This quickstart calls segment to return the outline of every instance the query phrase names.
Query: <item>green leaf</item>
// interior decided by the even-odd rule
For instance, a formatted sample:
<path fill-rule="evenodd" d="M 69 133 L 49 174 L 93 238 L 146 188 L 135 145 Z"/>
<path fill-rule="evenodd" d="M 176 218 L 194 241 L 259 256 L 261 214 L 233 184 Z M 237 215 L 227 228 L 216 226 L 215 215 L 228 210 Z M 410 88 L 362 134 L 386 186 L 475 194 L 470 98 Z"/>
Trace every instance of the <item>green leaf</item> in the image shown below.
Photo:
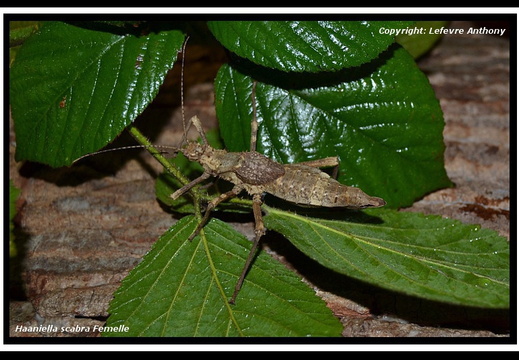
<path fill-rule="evenodd" d="M 256 86 L 255 97 L 259 125 L 257 150 L 280 163 L 293 163 L 333 156 L 338 156 L 340 161 L 339 181 L 347 185 L 359 187 L 369 195 L 380 197 L 386 200 L 388 207 L 408 206 L 427 193 L 451 185 L 444 168 L 443 117 L 438 101 L 425 75 L 418 69 L 411 56 L 402 48 L 395 46 L 367 65 L 346 71 L 302 76 L 298 74 L 285 74 L 256 67 L 240 64 L 236 67 L 222 66 L 215 82 L 216 100 L 216 109 L 222 136 L 229 151 L 241 151 L 249 149 L 250 123 L 253 117 L 251 100 L 253 78 L 259 81 Z"/>
<path fill-rule="evenodd" d="M 202 233 L 191 242 L 186 240 L 198 224 L 193 216 L 186 216 L 161 237 L 137 267 L 126 277 L 110 305 L 107 326 L 127 326 L 130 330 L 125 333 L 104 333 L 105 336 L 150 336 L 213 337 L 260 336 L 264 337 L 293 336 L 339 336 L 342 328 L 340 322 L 335 318 L 322 300 L 293 273 L 264 253 L 257 256 L 234 305 L 228 303 L 251 246 L 247 240 L 228 225 L 217 220 L 211 220 Z"/>
<path fill-rule="evenodd" d="M 509 266 L 510 254 L 507 240 L 491 230 L 483 229 L 476 225 L 466 225 L 454 220 L 434 216 L 380 209 L 357 213 L 353 212 L 336 214 L 334 218 L 343 218 L 339 220 L 308 217 L 268 207 L 264 220 L 266 227 L 284 235 L 301 251 L 321 264 L 339 273 L 382 287 L 399 292 L 432 300 L 468 306 L 491 308 L 509 308 Z"/>
<path fill-rule="evenodd" d="M 29 38 L 21 48 L 11 69 L 10 98 L 16 133 L 17 143 L 16 159 L 42 162 L 56 167 L 70 164 L 74 160 L 83 155 L 97 150 L 110 142 L 146 108 L 155 96 L 168 70 L 173 66 L 184 37 L 180 31 L 164 31 L 139 37 L 129 34 L 116 34 L 92 30 L 57 22 L 45 24 L 40 31 Z"/>
<path fill-rule="evenodd" d="M 227 48 L 238 55 L 261 65 L 284 71 L 311 72 L 340 70 L 345 67 L 354 67 L 370 61 L 387 48 L 394 41 L 394 37 L 381 30 L 388 29 L 404 28 L 413 23 L 404 21 L 257 21 L 217 21 L 208 23 L 209 28 L 217 39 Z"/>

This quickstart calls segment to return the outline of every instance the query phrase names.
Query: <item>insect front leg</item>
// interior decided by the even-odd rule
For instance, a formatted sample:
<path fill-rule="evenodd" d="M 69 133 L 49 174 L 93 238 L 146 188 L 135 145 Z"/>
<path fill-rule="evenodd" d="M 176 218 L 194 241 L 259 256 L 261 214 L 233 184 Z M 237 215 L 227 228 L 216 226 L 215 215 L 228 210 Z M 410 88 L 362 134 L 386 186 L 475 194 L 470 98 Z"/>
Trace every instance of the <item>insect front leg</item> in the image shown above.
<path fill-rule="evenodd" d="M 187 136 L 187 132 L 188 131 L 192 123 L 194 125 L 201 138 L 204 145 L 207 145 L 208 143 L 206 136 L 203 130 L 201 122 L 197 115 L 195 115 L 189 119 L 184 136 Z"/>
<path fill-rule="evenodd" d="M 170 195 L 170 197 L 174 200 L 175 200 L 181 196 L 186 192 L 188 191 L 196 185 L 202 182 L 208 178 L 210 177 L 210 173 L 204 172 L 203 174 L 189 183 L 180 188 Z"/>
<path fill-rule="evenodd" d="M 241 288 L 246 275 L 250 267 L 251 263 L 254 258 L 256 254 L 260 239 L 265 233 L 266 230 L 263 222 L 262 215 L 261 206 L 262 202 L 261 198 L 261 194 L 254 194 L 253 197 L 253 212 L 255 220 L 255 238 L 247 259 L 241 274 L 235 286 L 234 292 L 229 302 L 230 304 L 234 304 L 237 296 Z"/>
<path fill-rule="evenodd" d="M 238 185 L 235 185 L 232 190 L 222 194 L 208 203 L 204 216 L 193 233 L 187 238 L 191 241 L 195 237 L 196 237 L 207 222 L 211 214 L 211 211 L 218 206 L 218 204 L 222 202 L 238 195 L 242 191 L 242 187 Z"/>

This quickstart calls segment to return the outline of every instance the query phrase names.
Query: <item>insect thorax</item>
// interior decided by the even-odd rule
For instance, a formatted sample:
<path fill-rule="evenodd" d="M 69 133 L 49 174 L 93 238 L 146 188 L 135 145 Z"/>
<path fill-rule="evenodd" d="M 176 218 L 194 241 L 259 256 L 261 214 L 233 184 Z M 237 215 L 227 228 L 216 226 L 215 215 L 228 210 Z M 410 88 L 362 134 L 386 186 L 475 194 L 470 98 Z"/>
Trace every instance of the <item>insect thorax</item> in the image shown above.
<path fill-rule="evenodd" d="M 253 185 L 262 185 L 271 183 L 285 174 L 284 166 L 259 153 L 255 151 L 245 152 L 241 153 L 243 160 L 242 164 L 236 171 L 236 175 L 245 183 Z"/>

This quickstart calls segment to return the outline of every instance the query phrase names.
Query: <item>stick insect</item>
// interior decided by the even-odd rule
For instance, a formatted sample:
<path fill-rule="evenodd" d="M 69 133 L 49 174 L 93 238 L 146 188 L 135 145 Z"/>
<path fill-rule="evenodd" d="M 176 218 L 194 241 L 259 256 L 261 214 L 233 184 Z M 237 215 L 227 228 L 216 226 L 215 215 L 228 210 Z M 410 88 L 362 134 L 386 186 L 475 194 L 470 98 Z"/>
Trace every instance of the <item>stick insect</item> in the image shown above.
<path fill-rule="evenodd" d="M 256 82 L 253 82 L 252 94 L 253 112 L 251 127 L 250 152 L 229 152 L 211 147 L 208 143 L 197 115 L 189 119 L 189 126 L 194 125 L 202 140 L 202 144 L 188 141 L 186 146 L 178 150 L 190 160 L 200 163 L 204 169 L 203 174 L 177 190 L 171 195 L 171 199 L 177 199 L 198 184 L 211 177 L 218 177 L 235 185 L 231 190 L 220 195 L 209 202 L 202 220 L 189 238 L 191 240 L 199 233 L 209 219 L 212 210 L 222 202 L 238 195 L 243 191 L 252 196 L 255 225 L 255 239 L 229 303 L 234 304 L 251 263 L 254 258 L 261 238 L 266 232 L 262 217 L 262 197 L 265 192 L 282 199 L 299 205 L 325 207 L 338 207 L 354 209 L 359 209 L 385 206 L 385 201 L 380 198 L 367 195 L 360 188 L 344 186 L 319 168 L 339 166 L 338 157 L 333 157 L 293 164 L 281 164 L 261 154 L 256 151 L 258 123 L 256 117 L 255 94 Z"/>
<path fill-rule="evenodd" d="M 188 238 L 192 241 L 201 231 L 209 219 L 212 211 L 222 202 L 246 192 L 252 197 L 252 207 L 255 224 L 253 244 L 230 299 L 229 303 L 234 304 L 250 266 L 256 254 L 261 237 L 266 233 L 261 208 L 263 194 L 268 193 L 282 199 L 299 205 L 321 207 L 336 207 L 358 209 L 380 207 L 386 204 L 383 199 L 367 195 L 359 188 L 343 185 L 319 169 L 325 167 L 339 167 L 338 157 L 332 157 L 293 164 L 281 164 L 263 155 L 256 151 L 258 126 L 255 100 L 256 82 L 253 80 L 251 93 L 252 107 L 250 150 L 245 152 L 231 152 L 211 147 L 208 142 L 199 119 L 195 114 L 186 125 L 183 110 L 183 83 L 181 87 L 183 132 L 182 144 L 179 148 L 164 146 L 182 154 L 190 160 L 198 162 L 204 170 L 200 176 L 181 187 L 170 195 L 173 200 L 177 199 L 199 184 L 212 177 L 220 178 L 233 184 L 232 189 L 214 198 L 208 202 L 204 215 L 193 233 Z M 195 127 L 201 139 L 201 143 L 187 140 L 187 132 L 192 125 Z M 181 78 L 183 78 L 184 61 L 182 56 Z M 186 51 L 184 46 L 182 52 Z"/>

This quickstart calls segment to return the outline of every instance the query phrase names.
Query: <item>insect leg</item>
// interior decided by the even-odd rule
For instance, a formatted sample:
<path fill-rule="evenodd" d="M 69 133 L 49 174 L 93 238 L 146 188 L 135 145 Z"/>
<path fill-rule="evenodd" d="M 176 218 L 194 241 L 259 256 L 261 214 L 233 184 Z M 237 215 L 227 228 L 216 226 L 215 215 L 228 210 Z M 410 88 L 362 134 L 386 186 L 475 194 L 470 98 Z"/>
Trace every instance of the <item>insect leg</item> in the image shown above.
<path fill-rule="evenodd" d="M 335 180 L 336 179 L 338 174 L 339 162 L 338 157 L 329 157 L 321 159 L 313 160 L 299 163 L 298 164 L 316 168 L 333 167 L 333 171 L 332 176 Z"/>
<path fill-rule="evenodd" d="M 262 217 L 261 205 L 262 203 L 261 198 L 261 194 L 255 194 L 253 197 L 253 210 L 255 221 L 255 237 L 253 245 L 250 251 L 247 259 L 239 279 L 235 287 L 234 293 L 229 301 L 230 304 L 234 304 L 237 296 L 240 290 L 246 275 L 250 267 L 252 261 L 255 257 L 261 236 L 265 234 L 266 229 L 265 229 Z"/>
<path fill-rule="evenodd" d="M 204 132 L 200 121 L 198 117 L 195 115 L 189 120 L 187 129 L 189 129 L 191 123 L 194 125 L 199 134 L 202 139 L 204 145 L 207 145 L 208 143 L 207 139 Z"/>
<path fill-rule="evenodd" d="M 298 163 L 297 164 L 305 165 L 306 166 L 318 168 L 327 167 L 331 167 L 338 166 L 339 162 L 337 157 L 328 157 L 326 158 L 320 159 L 307 161 Z"/>
<path fill-rule="evenodd" d="M 251 136 L 250 151 L 255 151 L 256 149 L 258 127 L 258 125 L 256 113 L 256 100 L 255 96 L 256 86 L 257 81 L 253 81 L 251 96 L 252 105 L 253 109 L 253 114 L 251 124 Z"/>
<path fill-rule="evenodd" d="M 196 185 L 200 183 L 210 177 L 209 173 L 204 172 L 203 174 L 189 183 L 180 188 L 170 195 L 170 197 L 174 200 L 181 196 L 186 192 L 188 191 Z"/>
<path fill-rule="evenodd" d="M 242 190 L 242 186 L 234 186 L 232 190 L 222 194 L 208 203 L 204 216 L 193 233 L 192 233 L 188 239 L 191 241 L 197 235 L 207 222 L 213 209 L 218 206 L 218 204 L 233 197 L 238 195 Z"/>

